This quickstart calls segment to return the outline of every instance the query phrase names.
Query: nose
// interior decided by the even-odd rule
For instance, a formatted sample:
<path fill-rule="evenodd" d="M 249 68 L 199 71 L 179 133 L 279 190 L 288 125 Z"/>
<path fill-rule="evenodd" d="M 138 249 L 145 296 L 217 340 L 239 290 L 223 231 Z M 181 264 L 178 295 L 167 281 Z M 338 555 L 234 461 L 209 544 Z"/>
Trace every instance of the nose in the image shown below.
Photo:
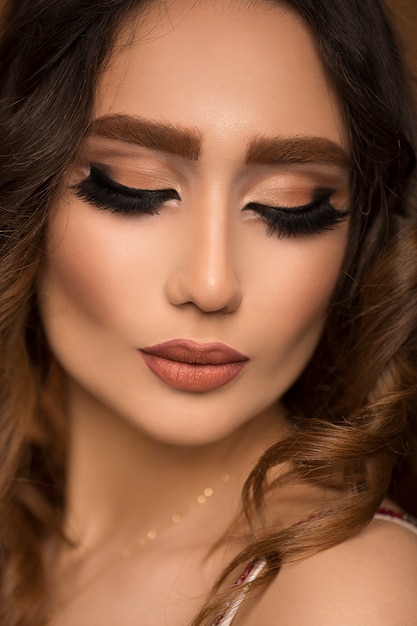
<path fill-rule="evenodd" d="M 217 202 L 213 210 L 210 206 L 205 208 L 200 205 L 200 210 L 195 212 L 192 218 L 188 221 L 181 237 L 181 244 L 177 263 L 172 269 L 166 285 L 167 298 L 176 306 L 193 305 L 205 313 L 232 313 L 238 309 L 242 300 L 242 289 L 241 284 L 237 277 L 232 244 L 232 239 L 227 207 L 223 207 Z"/>

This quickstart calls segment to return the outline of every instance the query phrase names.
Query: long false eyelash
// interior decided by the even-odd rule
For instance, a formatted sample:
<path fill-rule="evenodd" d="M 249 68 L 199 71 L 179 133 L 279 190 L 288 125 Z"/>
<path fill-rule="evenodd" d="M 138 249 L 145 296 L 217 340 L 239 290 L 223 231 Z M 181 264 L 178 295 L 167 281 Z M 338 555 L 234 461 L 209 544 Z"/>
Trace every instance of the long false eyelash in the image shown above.
<path fill-rule="evenodd" d="M 268 237 L 277 232 L 279 238 L 289 238 L 301 235 L 312 235 L 321 233 L 332 230 L 336 225 L 344 221 L 350 214 L 349 210 L 342 211 L 335 208 L 330 202 L 330 198 L 334 191 L 327 191 L 324 193 L 317 193 L 313 201 L 305 205 L 292 207 L 273 207 L 253 202 L 245 206 L 244 210 L 250 210 L 258 214 L 261 219 L 265 221 L 268 227 L 267 231 Z"/>
<path fill-rule="evenodd" d="M 291 207 L 275 207 L 253 202 L 246 205 L 243 210 L 250 210 L 257 214 L 267 225 L 267 236 L 277 233 L 279 238 L 289 238 L 301 235 L 312 235 L 321 233 L 331 230 L 338 224 L 345 220 L 350 214 L 350 210 L 342 211 L 337 209 L 329 202 L 334 190 L 317 190 L 312 201 L 306 205 Z M 158 213 L 158 208 L 165 202 L 172 199 L 181 200 L 178 192 L 174 189 L 145 190 L 124 186 L 110 178 L 99 168 L 92 166 L 88 177 L 72 187 L 76 195 L 96 207 L 115 213 L 127 215 L 138 215 L 143 214 L 154 215 Z"/>
<path fill-rule="evenodd" d="M 154 215 L 158 213 L 158 209 L 164 202 L 174 199 L 181 200 L 177 191 L 173 189 L 167 189 L 147 190 L 128 187 L 117 182 L 108 177 L 104 172 L 94 166 L 91 166 L 89 176 L 70 188 L 75 191 L 76 196 L 86 201 L 95 207 L 109 211 L 113 213 L 118 213 L 126 215 L 134 215 L 143 214 Z"/>

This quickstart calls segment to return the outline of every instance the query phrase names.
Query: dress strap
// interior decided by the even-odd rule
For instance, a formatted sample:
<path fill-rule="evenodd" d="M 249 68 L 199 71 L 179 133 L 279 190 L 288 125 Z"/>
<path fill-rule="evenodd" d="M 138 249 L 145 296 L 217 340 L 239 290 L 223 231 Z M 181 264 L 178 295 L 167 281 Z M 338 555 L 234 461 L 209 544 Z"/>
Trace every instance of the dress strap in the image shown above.
<path fill-rule="evenodd" d="M 387 508 L 381 507 L 377 511 L 373 519 L 379 519 L 396 523 L 401 525 L 407 528 L 412 532 L 417 533 L 417 520 L 413 517 L 407 514 L 392 510 Z"/>
<path fill-rule="evenodd" d="M 258 559 L 248 565 L 234 585 L 242 588 L 241 592 L 233 603 L 226 605 L 224 612 L 218 616 L 211 626 L 230 626 L 246 596 L 250 583 L 256 579 L 258 575 L 262 572 L 266 565 L 266 559 Z M 417 520 L 410 515 L 382 507 L 377 510 L 374 518 L 393 522 L 401 525 L 407 528 L 417 534 Z"/>
<path fill-rule="evenodd" d="M 235 584 L 235 586 L 242 587 L 242 591 L 238 596 L 233 603 L 226 605 L 224 612 L 218 616 L 211 626 L 230 626 L 240 607 L 244 600 L 251 582 L 255 580 L 262 571 L 266 565 L 266 559 L 258 559 L 248 565 Z"/>

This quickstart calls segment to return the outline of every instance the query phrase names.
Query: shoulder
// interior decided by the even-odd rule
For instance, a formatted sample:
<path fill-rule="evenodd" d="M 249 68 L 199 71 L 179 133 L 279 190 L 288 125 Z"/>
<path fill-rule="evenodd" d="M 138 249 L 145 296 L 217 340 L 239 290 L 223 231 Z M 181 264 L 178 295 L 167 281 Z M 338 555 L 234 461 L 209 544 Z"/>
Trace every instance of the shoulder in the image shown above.
<path fill-rule="evenodd" d="M 376 519 L 358 535 L 335 547 L 303 560 L 286 565 L 261 598 L 242 613 L 236 621 L 236 626 L 293 626 L 298 623 L 307 626 L 385 626 L 417 626 L 417 534 L 402 526 L 388 521 Z"/>

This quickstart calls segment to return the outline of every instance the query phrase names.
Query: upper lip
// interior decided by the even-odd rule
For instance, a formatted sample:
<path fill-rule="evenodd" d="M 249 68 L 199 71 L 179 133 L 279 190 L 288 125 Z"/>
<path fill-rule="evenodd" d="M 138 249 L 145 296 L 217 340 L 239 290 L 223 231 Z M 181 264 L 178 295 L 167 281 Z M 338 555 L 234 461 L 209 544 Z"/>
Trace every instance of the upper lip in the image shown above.
<path fill-rule="evenodd" d="M 216 342 L 203 344 L 184 339 L 175 339 L 163 343 L 148 347 L 142 348 L 140 351 L 174 361 L 192 364 L 207 365 L 218 365 L 228 363 L 240 362 L 248 360 L 248 357 L 236 350 L 224 344 Z"/>

